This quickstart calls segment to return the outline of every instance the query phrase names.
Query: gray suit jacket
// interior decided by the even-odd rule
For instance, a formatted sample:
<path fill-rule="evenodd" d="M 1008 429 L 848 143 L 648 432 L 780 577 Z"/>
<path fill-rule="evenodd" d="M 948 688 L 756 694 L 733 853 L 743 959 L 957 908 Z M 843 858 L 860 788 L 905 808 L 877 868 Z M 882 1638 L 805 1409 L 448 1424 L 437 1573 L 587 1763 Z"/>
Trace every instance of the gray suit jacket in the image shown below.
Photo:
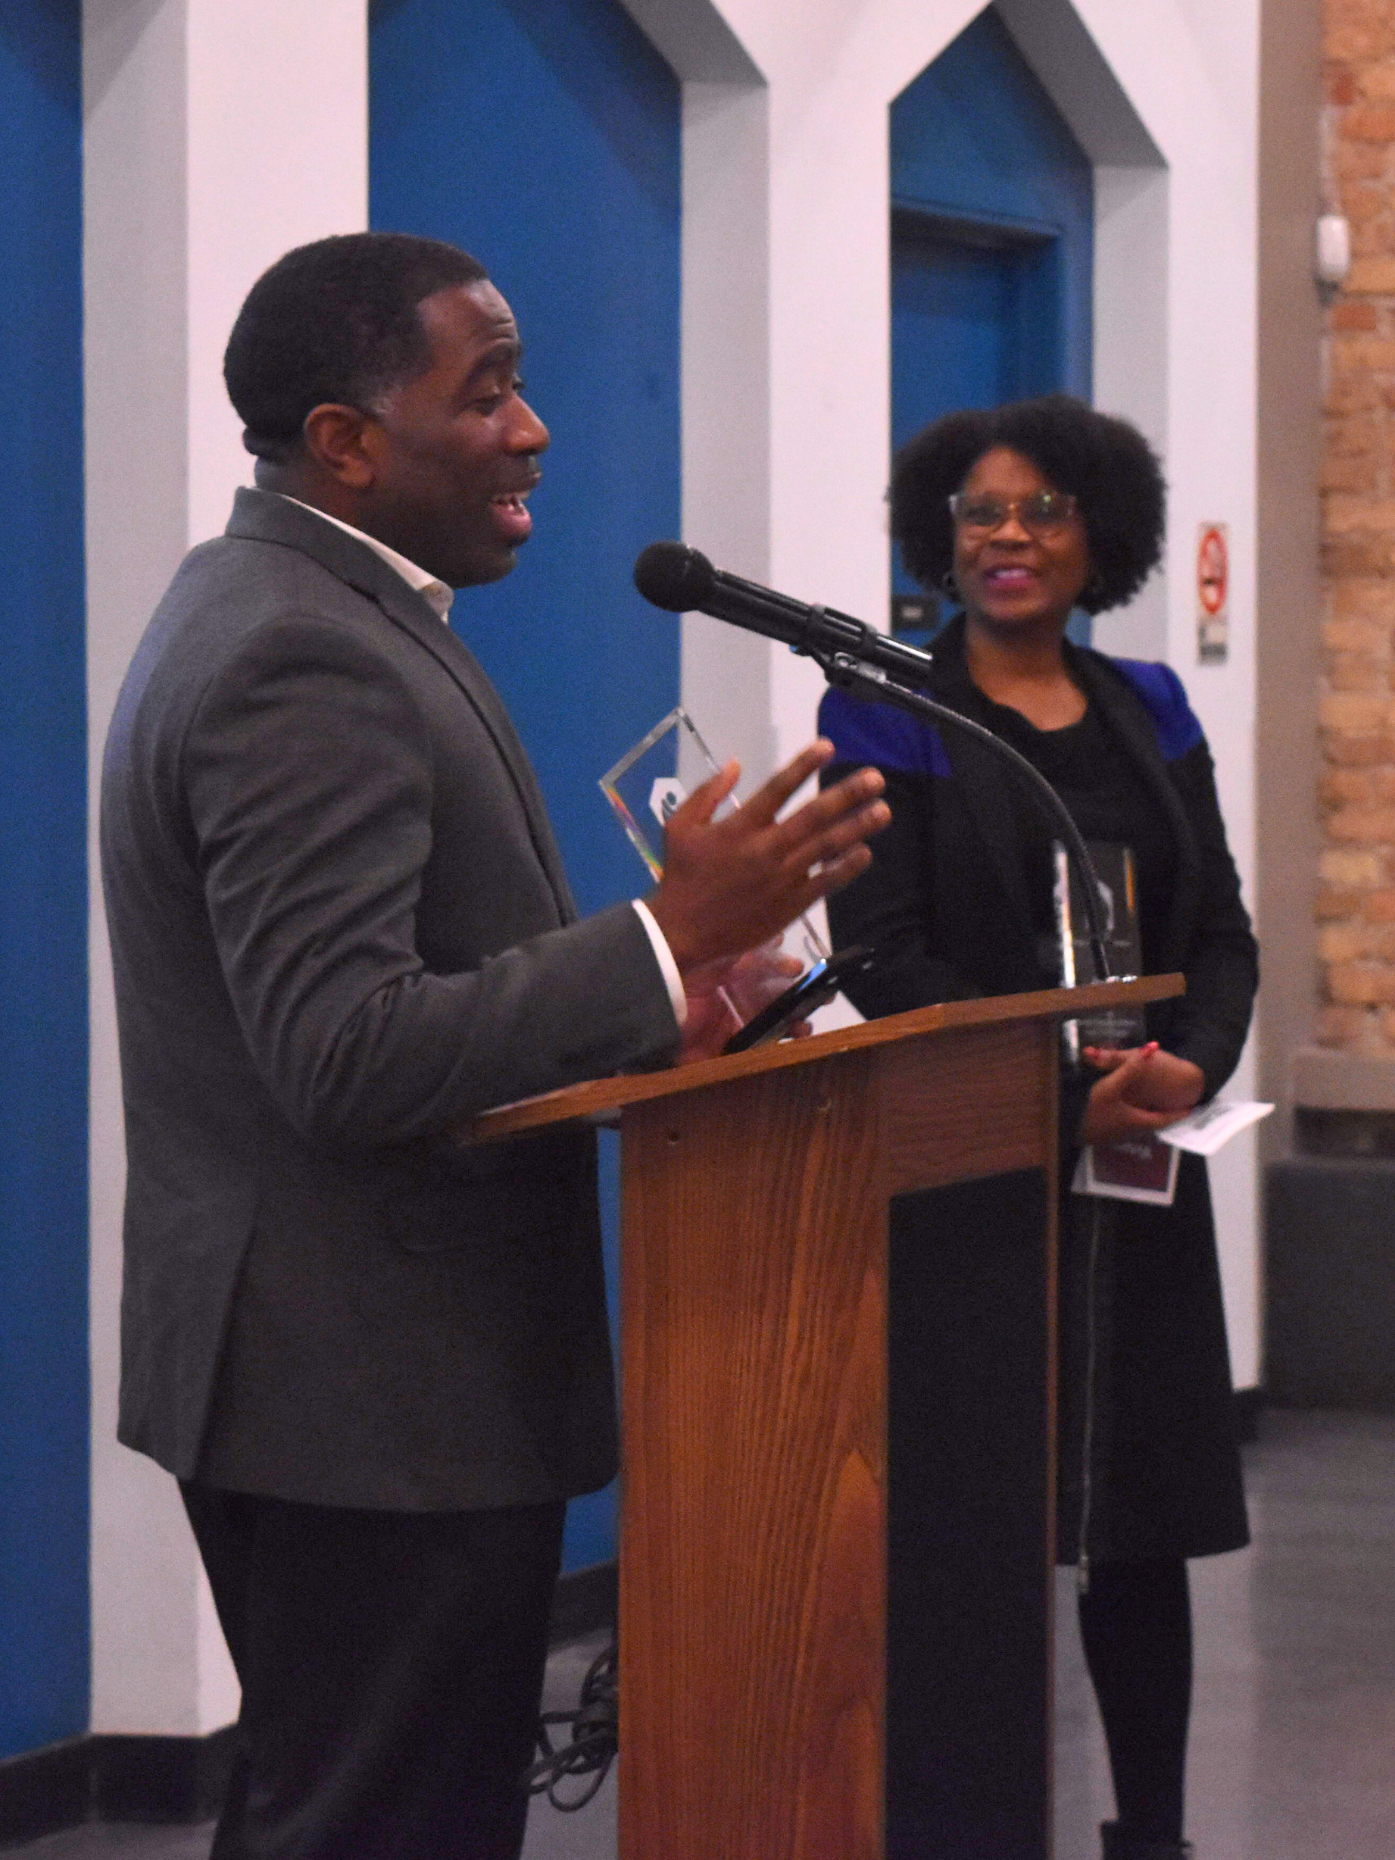
<path fill-rule="evenodd" d="M 151 622 L 121 691 L 106 749 L 101 833 L 121 1045 L 128 1159 L 120 1438 L 183 1477 L 306 1502 L 413 1510 L 547 1502 L 604 1484 L 614 1470 L 614 1424 L 591 1139 L 575 1132 L 472 1154 L 454 1151 L 442 1134 L 478 1109 L 662 1057 L 677 1037 L 665 984 L 637 914 L 625 904 L 578 923 L 533 775 L 499 698 L 467 648 L 373 551 L 285 498 L 240 491 L 227 535 L 190 553 Z"/>

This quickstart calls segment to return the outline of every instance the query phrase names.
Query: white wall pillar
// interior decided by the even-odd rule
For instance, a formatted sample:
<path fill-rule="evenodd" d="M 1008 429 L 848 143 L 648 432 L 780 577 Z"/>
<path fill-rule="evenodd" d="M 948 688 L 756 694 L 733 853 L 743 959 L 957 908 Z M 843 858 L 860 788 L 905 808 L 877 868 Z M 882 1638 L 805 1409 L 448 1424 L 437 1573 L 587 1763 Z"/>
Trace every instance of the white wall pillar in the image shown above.
<path fill-rule="evenodd" d="M 737 83 L 685 82 L 683 89 L 682 373 L 683 537 L 721 567 L 761 583 L 770 579 L 769 97 L 762 82 Z M 684 702 L 720 760 L 733 753 L 742 760 L 746 792 L 774 766 L 769 642 L 695 613 L 683 619 L 681 686 Z"/>
<path fill-rule="evenodd" d="M 768 580 L 770 555 L 769 100 L 763 75 L 711 0 L 625 0 L 628 10 L 682 82 L 681 388 L 682 537 L 722 567 L 757 581 Z M 774 766 L 768 643 L 692 613 L 682 618 L 681 691 L 684 703 L 719 760 L 736 755 L 744 767 L 743 793 Z"/>
<path fill-rule="evenodd" d="M 223 528 L 235 487 L 250 480 L 237 423 L 221 387 L 221 354 L 235 311 L 255 277 L 288 247 L 329 233 L 363 228 L 367 212 L 367 0 L 84 0 L 88 680 L 94 876 L 96 804 L 102 746 L 116 692 L 140 633 L 185 549 Z M 236 1715 L 237 1690 L 173 1481 L 114 1440 L 124 1154 L 113 1004 L 101 894 L 94 881 L 91 917 L 91 1168 L 93 1435 L 93 1730 L 194 1735 L 215 1728 Z"/>

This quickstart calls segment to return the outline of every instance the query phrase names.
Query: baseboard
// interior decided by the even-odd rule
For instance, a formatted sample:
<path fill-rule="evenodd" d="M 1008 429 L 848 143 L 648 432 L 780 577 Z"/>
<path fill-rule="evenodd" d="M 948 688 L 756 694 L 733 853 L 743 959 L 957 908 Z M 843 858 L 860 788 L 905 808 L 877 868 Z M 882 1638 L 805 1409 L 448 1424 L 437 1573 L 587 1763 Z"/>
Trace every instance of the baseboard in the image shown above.
<path fill-rule="evenodd" d="M 190 1823 L 210 1819 L 222 1797 L 233 1756 L 233 1727 L 225 1727 L 204 1737 L 92 1734 L 0 1761 L 0 1847 L 10 1847 L 86 1822 Z"/>
<path fill-rule="evenodd" d="M 230 1725 L 203 1737 L 108 1735 L 93 1738 L 92 1819 L 111 1822 L 182 1823 L 204 1821 L 216 1814 L 224 1796 L 235 1753 L 235 1727 Z"/>
<path fill-rule="evenodd" d="M 1265 1405 L 1265 1390 L 1257 1386 L 1234 1391 L 1234 1410 L 1237 1441 L 1243 1445 L 1255 1442 L 1259 1436 L 1260 1414 Z"/>
<path fill-rule="evenodd" d="M 0 1761 L 0 1846 L 9 1847 L 91 1819 L 92 1737 L 80 1737 Z"/>

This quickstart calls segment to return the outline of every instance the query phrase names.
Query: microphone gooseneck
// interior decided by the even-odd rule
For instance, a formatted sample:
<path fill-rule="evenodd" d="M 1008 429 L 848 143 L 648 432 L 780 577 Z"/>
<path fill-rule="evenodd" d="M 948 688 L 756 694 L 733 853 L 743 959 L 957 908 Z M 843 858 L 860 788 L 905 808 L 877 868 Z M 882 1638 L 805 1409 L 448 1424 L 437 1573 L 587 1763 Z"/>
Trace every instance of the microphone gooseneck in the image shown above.
<path fill-rule="evenodd" d="M 829 682 L 871 699 L 889 703 L 921 718 L 950 726 L 984 744 L 1012 767 L 1036 805 L 1062 837 L 1080 881 L 1089 927 L 1089 939 L 1097 980 L 1110 979 L 1098 878 L 1078 827 L 1056 791 L 1031 762 L 987 728 L 923 693 L 934 669 L 933 655 L 893 640 L 851 616 L 804 603 L 718 569 L 700 551 L 678 542 L 654 542 L 639 555 L 634 570 L 635 587 L 653 605 L 672 612 L 696 611 L 781 641 L 819 664 Z"/>

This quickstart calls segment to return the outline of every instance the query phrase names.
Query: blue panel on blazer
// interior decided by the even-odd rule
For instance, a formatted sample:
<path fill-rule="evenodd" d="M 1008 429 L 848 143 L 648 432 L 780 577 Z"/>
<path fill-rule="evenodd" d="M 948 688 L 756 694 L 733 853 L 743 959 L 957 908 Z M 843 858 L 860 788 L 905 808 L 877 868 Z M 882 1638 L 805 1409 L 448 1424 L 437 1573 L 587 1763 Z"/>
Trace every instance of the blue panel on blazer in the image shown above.
<path fill-rule="evenodd" d="M 0 365 L 6 410 L 7 468 L 0 480 L 0 823 L 0 1672 L 0 1758 L 85 1731 L 89 1701 L 88 1488 L 86 747 L 81 304 L 81 146 L 79 0 L 0 0 L 0 242 L 6 254 L 6 286 L 0 294 Z"/>
<path fill-rule="evenodd" d="M 516 311 L 525 343 L 526 395 L 553 432 L 542 485 L 530 502 L 538 530 L 506 582 L 460 596 L 453 621 L 499 685 L 535 761 L 582 911 L 647 890 L 647 878 L 595 787 L 599 775 L 679 698 L 679 629 L 635 594 L 630 571 L 640 548 L 680 530 L 679 347 L 680 97 L 677 79 L 614 0 L 375 0 L 371 14 L 371 222 L 375 228 L 430 234 L 464 246 L 479 257 Z M 614 1554 L 609 1497 L 573 1506 L 568 1539 L 569 1568 Z"/>

